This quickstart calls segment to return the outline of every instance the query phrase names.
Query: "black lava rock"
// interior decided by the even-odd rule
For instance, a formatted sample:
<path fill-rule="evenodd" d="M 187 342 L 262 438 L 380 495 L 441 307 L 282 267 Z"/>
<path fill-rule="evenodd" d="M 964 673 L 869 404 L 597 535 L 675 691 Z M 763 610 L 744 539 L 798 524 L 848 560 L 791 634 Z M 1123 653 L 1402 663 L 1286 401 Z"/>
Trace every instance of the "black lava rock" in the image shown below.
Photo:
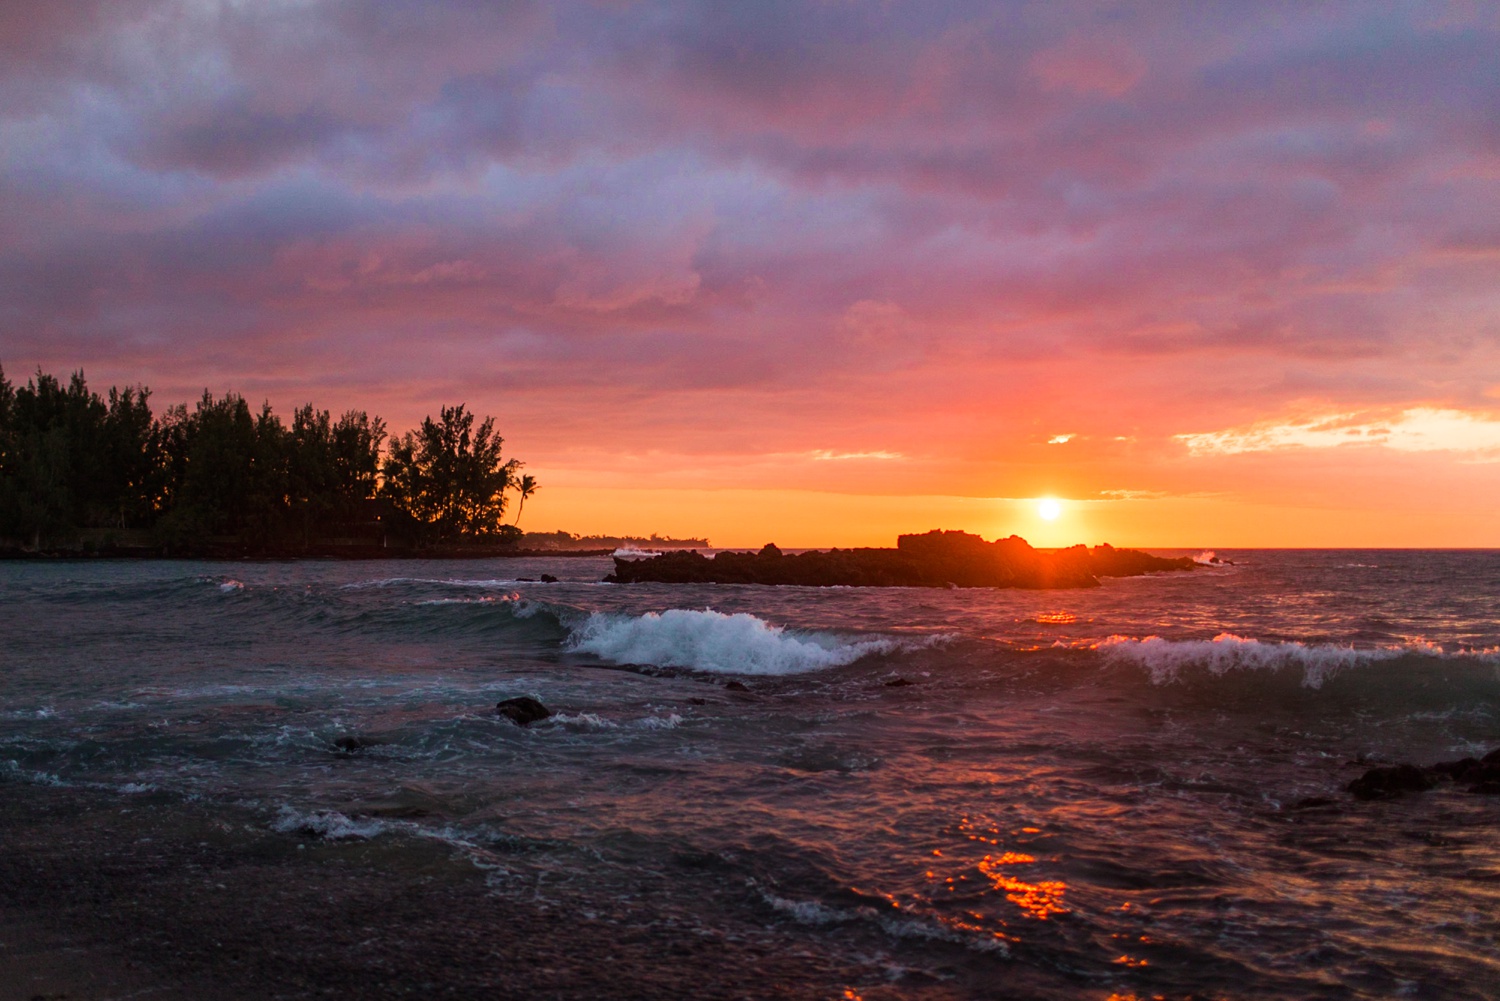
<path fill-rule="evenodd" d="M 914 683 L 902 677 L 898 677 L 885 683 L 885 687 L 905 687 L 912 686 Z"/>
<path fill-rule="evenodd" d="M 1434 763 L 1427 771 L 1457 781 L 1464 781 L 1470 773 L 1477 772 L 1484 767 L 1479 760 L 1472 757 L 1468 757 L 1454 761 Z"/>
<path fill-rule="evenodd" d="M 500 715 L 523 727 L 535 722 L 552 716 L 553 712 L 539 701 L 531 697 L 521 696 L 503 700 L 497 703 L 496 709 Z"/>
<path fill-rule="evenodd" d="M 545 583 L 554 583 L 558 582 L 558 578 L 556 576 L 548 574 L 542 574 L 539 579 L 540 582 Z"/>
<path fill-rule="evenodd" d="M 615 571 L 604 579 L 612 583 L 710 583 L 811 586 L 914 587 L 1009 587 L 1042 588 L 1097 587 L 1102 576 L 1119 577 L 1166 571 L 1191 571 L 1198 566 L 1189 558 L 1161 558 L 1133 550 L 1117 550 L 1108 545 L 1041 551 L 1015 536 L 990 542 L 966 532 L 935 530 L 922 535 L 899 535 L 896 548 L 838 549 L 787 554 L 770 542 L 756 553 L 725 551 L 709 557 L 694 551 L 672 551 L 648 559 L 615 558 Z"/>
<path fill-rule="evenodd" d="M 724 686 L 725 689 L 729 691 L 748 692 L 749 688 L 742 683 L 737 681 L 729 681 Z"/>
<path fill-rule="evenodd" d="M 1409 764 L 1401 764 L 1393 766 L 1373 768 L 1348 784 L 1347 790 L 1358 799 L 1371 800 L 1397 798 L 1408 792 L 1419 792 L 1431 789 L 1435 784 L 1432 778 L 1420 768 Z"/>

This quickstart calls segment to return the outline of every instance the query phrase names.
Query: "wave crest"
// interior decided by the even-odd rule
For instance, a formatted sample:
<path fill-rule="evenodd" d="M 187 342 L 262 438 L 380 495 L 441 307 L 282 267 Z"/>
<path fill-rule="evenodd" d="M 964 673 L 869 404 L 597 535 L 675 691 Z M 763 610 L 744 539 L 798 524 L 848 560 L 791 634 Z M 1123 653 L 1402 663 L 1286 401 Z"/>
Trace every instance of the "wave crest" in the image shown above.
<path fill-rule="evenodd" d="M 1302 686 L 1316 690 L 1342 670 L 1416 655 L 1448 659 L 1495 660 L 1497 650 L 1467 650 L 1449 653 L 1430 643 L 1415 641 L 1409 646 L 1363 649 L 1337 644 L 1311 644 L 1294 641 L 1266 642 L 1225 632 L 1209 640 L 1169 640 L 1156 636 L 1141 638 L 1115 635 L 1097 645 L 1107 663 L 1131 665 L 1147 669 L 1155 685 L 1179 681 L 1185 668 L 1202 668 L 1217 676 L 1236 670 L 1257 670 L 1302 669 Z"/>
<path fill-rule="evenodd" d="M 633 664 L 690 669 L 709 672 L 760 675 L 789 675 L 846 665 L 869 655 L 892 652 L 910 645 L 887 638 L 852 640 L 824 633 L 793 633 L 746 613 L 726 614 L 710 610 L 670 609 L 664 612 L 632 616 L 595 612 L 574 629 L 566 647 L 574 652 L 589 653 L 614 664 Z"/>

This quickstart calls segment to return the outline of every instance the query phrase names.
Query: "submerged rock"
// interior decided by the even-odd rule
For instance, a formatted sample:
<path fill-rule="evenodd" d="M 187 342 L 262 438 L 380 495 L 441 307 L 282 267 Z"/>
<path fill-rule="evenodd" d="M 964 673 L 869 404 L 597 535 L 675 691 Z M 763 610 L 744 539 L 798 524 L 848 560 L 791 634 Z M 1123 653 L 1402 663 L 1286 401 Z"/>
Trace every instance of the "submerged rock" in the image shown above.
<path fill-rule="evenodd" d="M 1347 790 L 1357 798 L 1367 800 L 1398 798 L 1408 792 L 1419 792 L 1431 789 L 1440 783 L 1449 782 L 1467 785 L 1470 793 L 1485 795 L 1500 795 L 1500 749 L 1495 749 L 1480 759 L 1469 757 L 1451 761 L 1439 762 L 1425 768 L 1410 764 L 1402 764 L 1373 768 L 1347 785 Z"/>
<path fill-rule="evenodd" d="M 333 743 L 335 752 L 341 756 L 349 756 L 366 749 L 385 743 L 385 741 L 372 737 L 352 735 L 347 735 L 337 738 Z"/>
<path fill-rule="evenodd" d="M 724 684 L 724 688 L 729 691 L 748 692 L 749 688 L 741 682 L 732 680 Z"/>
<path fill-rule="evenodd" d="M 1347 785 L 1347 790 L 1357 798 L 1367 800 L 1396 798 L 1408 792 L 1426 791 L 1436 784 L 1422 769 L 1410 764 L 1401 764 L 1393 766 L 1373 768 Z"/>
<path fill-rule="evenodd" d="M 615 571 L 604 579 L 609 582 L 714 583 L 815 586 L 1024 587 L 1031 588 L 1098 587 L 1098 578 L 1195 569 L 1197 564 L 1186 558 L 1169 559 L 1101 544 L 1091 549 L 1081 545 L 1057 551 L 1039 551 L 1017 536 L 989 542 L 976 535 L 955 531 L 932 531 L 924 534 L 900 536 L 895 549 L 863 548 L 786 554 L 770 542 L 757 553 L 721 552 L 710 558 L 695 551 L 675 551 L 647 559 L 615 558 Z"/>
<path fill-rule="evenodd" d="M 535 722 L 552 716 L 553 712 L 536 699 L 526 696 L 507 698 L 497 703 L 496 708 L 498 714 L 523 727 Z"/>
<path fill-rule="evenodd" d="M 916 684 L 902 677 L 898 677 L 884 683 L 884 687 L 907 687 Z"/>

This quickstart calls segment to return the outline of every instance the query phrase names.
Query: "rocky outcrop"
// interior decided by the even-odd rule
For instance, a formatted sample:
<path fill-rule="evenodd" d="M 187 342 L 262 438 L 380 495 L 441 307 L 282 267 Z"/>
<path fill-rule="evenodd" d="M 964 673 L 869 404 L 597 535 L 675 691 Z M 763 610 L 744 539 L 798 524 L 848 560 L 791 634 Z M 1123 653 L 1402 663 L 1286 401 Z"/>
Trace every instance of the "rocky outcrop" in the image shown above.
<path fill-rule="evenodd" d="M 523 727 L 554 715 L 552 711 L 536 699 L 524 696 L 505 699 L 497 703 L 496 709 L 498 714 Z"/>
<path fill-rule="evenodd" d="M 787 555 L 771 543 L 757 553 L 723 552 L 709 558 L 695 551 L 672 552 L 648 559 L 615 558 L 615 571 L 604 579 L 609 582 L 714 583 L 817 586 L 994 587 L 1047 588 L 1094 587 L 1100 578 L 1194 569 L 1196 564 L 1189 558 L 1170 559 L 1104 545 L 1091 548 L 1081 545 L 1057 551 L 1039 551 L 1017 536 L 988 542 L 976 535 L 955 531 L 931 531 L 922 535 L 900 535 L 896 549 L 836 549 Z"/>
<path fill-rule="evenodd" d="M 1399 798 L 1409 792 L 1427 791 L 1443 783 L 1452 783 L 1467 786 L 1467 792 L 1486 795 L 1500 795 L 1500 748 L 1479 759 L 1468 757 L 1454 761 L 1440 762 L 1425 768 L 1410 764 L 1402 764 L 1372 768 L 1349 783 L 1346 790 L 1359 799 L 1368 800 Z"/>

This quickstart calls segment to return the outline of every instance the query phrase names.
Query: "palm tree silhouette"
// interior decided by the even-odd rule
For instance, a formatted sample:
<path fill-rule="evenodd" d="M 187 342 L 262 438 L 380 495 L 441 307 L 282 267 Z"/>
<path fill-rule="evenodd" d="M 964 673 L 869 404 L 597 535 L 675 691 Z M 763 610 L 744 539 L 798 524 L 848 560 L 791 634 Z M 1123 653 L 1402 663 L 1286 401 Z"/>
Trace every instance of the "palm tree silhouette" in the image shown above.
<path fill-rule="evenodd" d="M 528 473 L 520 477 L 516 484 L 519 494 L 519 501 L 516 518 L 513 524 L 518 525 L 525 500 L 536 492 L 540 488 L 534 477 Z"/>

